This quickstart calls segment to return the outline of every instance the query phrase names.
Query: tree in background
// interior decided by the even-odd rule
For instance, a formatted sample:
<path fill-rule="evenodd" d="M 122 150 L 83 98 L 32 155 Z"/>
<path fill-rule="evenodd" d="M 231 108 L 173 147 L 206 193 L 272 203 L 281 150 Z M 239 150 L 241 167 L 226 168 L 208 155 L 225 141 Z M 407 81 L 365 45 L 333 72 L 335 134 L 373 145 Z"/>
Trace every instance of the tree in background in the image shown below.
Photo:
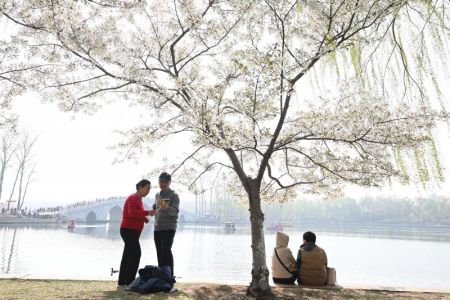
<path fill-rule="evenodd" d="M 36 165 L 33 161 L 32 151 L 35 144 L 37 140 L 37 137 L 30 137 L 27 133 L 23 133 L 16 147 L 15 153 L 17 165 L 17 169 L 13 183 L 9 199 L 12 199 L 16 189 L 18 183 L 18 194 L 16 204 L 16 208 L 18 212 L 22 209 L 25 199 L 26 194 L 28 190 L 29 185 L 32 179 L 35 174 L 35 169 Z M 7 208 L 9 211 L 10 203 L 9 201 Z"/>
<path fill-rule="evenodd" d="M 443 178 L 432 130 L 438 122 L 448 120 L 446 103 L 441 101 L 442 71 L 448 59 L 448 1 L 361 0 L 297 1 L 276 0 L 254 1 L 177 0 L 173 1 L 72 1 L 0 1 L 0 12 L 19 27 L 18 32 L 7 44 L 21 51 L 16 59 L 30 68 L 30 72 L 12 72 L 38 91 L 46 101 L 57 102 L 62 111 L 93 112 L 113 97 L 148 108 L 148 122 L 125 133 L 127 138 L 119 146 L 130 159 L 139 156 L 158 142 L 175 137 L 181 141 L 190 141 L 191 147 L 180 145 L 179 153 L 195 148 L 178 162 L 166 166 L 194 190 L 201 178 L 220 167 L 226 170 L 235 193 L 246 199 L 250 213 L 253 257 L 252 278 L 248 293 L 260 297 L 271 295 L 264 242 L 262 200 L 283 201 L 294 198 L 297 193 L 315 193 L 334 198 L 349 184 L 371 187 L 387 184 L 387 179 L 398 176 L 404 183 L 418 178 L 423 182 Z M 40 76 L 31 76 L 37 67 Z"/>
<path fill-rule="evenodd" d="M 11 160 L 16 151 L 15 137 L 13 132 L 3 130 L 1 131 L 0 144 L 0 201 L 2 196 L 5 176 L 7 168 L 9 167 Z"/>

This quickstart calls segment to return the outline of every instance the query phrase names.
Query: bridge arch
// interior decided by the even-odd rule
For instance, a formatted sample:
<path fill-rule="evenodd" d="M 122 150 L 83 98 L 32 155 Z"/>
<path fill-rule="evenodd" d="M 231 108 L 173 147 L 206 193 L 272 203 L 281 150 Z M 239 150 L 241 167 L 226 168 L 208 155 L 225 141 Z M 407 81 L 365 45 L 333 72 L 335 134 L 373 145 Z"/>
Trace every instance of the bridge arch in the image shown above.
<path fill-rule="evenodd" d="M 95 212 L 94 211 L 90 211 L 87 215 L 86 218 L 86 222 L 89 223 L 96 223 L 97 221 L 97 216 Z"/>
<path fill-rule="evenodd" d="M 108 216 L 109 216 L 108 220 L 114 222 L 120 222 L 122 218 L 123 211 L 121 207 L 118 205 L 114 205 L 109 211 Z"/>

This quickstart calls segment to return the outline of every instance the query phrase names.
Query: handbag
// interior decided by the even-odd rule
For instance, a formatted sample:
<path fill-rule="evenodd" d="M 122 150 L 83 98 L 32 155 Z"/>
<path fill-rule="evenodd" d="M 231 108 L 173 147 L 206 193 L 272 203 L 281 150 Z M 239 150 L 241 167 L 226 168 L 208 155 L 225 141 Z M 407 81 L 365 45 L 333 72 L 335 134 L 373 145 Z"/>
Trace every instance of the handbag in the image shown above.
<path fill-rule="evenodd" d="M 326 284 L 331 286 L 335 286 L 336 284 L 336 269 L 334 268 L 328 268 L 327 266 L 327 279 Z"/>
<path fill-rule="evenodd" d="M 285 270 L 289 273 L 293 275 L 293 277 L 297 277 L 297 271 L 295 270 L 296 271 L 292 271 L 287 267 L 286 267 L 280 258 L 278 254 L 276 249 L 274 249 L 276 256 L 278 260 Z M 291 268 L 291 265 L 290 266 Z"/>

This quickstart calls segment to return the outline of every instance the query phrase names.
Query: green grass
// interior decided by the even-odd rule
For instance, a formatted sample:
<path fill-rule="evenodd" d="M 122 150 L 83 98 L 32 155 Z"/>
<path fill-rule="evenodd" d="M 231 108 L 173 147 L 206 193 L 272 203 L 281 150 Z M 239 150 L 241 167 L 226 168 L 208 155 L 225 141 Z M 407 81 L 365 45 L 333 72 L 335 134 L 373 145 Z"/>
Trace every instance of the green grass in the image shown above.
<path fill-rule="evenodd" d="M 196 299 L 182 292 L 166 294 L 149 294 L 143 295 L 129 291 L 121 290 L 117 290 L 116 283 L 109 281 L 83 281 L 61 280 L 27 280 L 14 279 L 10 280 L 0 280 L 0 299 L 31 299 L 36 300 L 53 299 L 106 299 L 153 299 L 157 300 L 168 299 Z M 182 288 L 183 284 L 179 284 L 178 287 Z"/>
<path fill-rule="evenodd" d="M 116 282 L 110 281 L 53 280 L 11 279 L 0 279 L 0 299 L 17 300 L 47 300 L 69 299 L 78 300 L 92 299 L 96 300 L 117 299 L 131 300 L 132 299 L 153 299 L 157 300 L 186 299 L 196 299 L 200 300 L 205 299 L 217 300 L 221 299 L 234 300 L 249 299 L 245 296 L 246 286 L 224 285 L 201 283 L 177 283 L 178 292 L 163 294 L 147 294 L 143 295 L 129 291 L 121 290 L 117 289 Z M 348 299 L 437 299 L 450 299 L 450 294 L 436 293 L 410 292 L 380 291 L 353 289 L 333 290 L 313 289 L 273 287 L 273 289 L 278 299 L 331 299 L 335 300 Z"/>

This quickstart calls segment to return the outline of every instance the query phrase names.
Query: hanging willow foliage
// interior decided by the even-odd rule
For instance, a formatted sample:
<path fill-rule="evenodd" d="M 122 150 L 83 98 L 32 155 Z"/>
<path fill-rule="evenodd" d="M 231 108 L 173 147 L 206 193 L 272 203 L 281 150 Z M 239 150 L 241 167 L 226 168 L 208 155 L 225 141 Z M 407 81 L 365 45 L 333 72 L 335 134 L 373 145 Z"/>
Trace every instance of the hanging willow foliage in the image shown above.
<path fill-rule="evenodd" d="M 449 52 L 448 39 L 450 35 L 449 18 L 441 1 L 426 0 L 421 4 L 416 2 L 408 4 L 408 11 L 397 11 L 398 17 L 394 24 L 386 34 L 386 38 L 375 46 L 364 43 L 354 43 L 348 47 L 331 52 L 327 61 L 321 65 L 321 74 L 333 74 L 328 77 L 330 84 L 337 86 L 343 81 L 352 76 L 357 77 L 361 90 L 367 90 L 374 95 L 381 95 L 390 99 L 392 106 L 401 105 L 434 107 L 446 112 L 450 108 L 441 87 L 450 79 L 448 69 Z M 428 142 L 414 146 L 413 155 L 409 155 L 409 149 L 404 147 L 394 147 L 393 158 L 401 176 L 400 183 L 409 184 L 411 177 L 417 177 L 422 184 L 445 181 L 444 172 L 436 142 L 437 136 L 430 131 Z M 314 72 L 315 84 L 316 88 L 320 88 L 316 74 Z M 425 7 L 420 16 L 416 5 Z M 333 47 L 331 40 L 327 35 L 326 43 Z M 412 164 L 405 164 L 405 158 L 411 160 Z M 450 120 L 444 121 L 450 129 Z M 323 87 L 319 90 L 328 90 Z"/>

